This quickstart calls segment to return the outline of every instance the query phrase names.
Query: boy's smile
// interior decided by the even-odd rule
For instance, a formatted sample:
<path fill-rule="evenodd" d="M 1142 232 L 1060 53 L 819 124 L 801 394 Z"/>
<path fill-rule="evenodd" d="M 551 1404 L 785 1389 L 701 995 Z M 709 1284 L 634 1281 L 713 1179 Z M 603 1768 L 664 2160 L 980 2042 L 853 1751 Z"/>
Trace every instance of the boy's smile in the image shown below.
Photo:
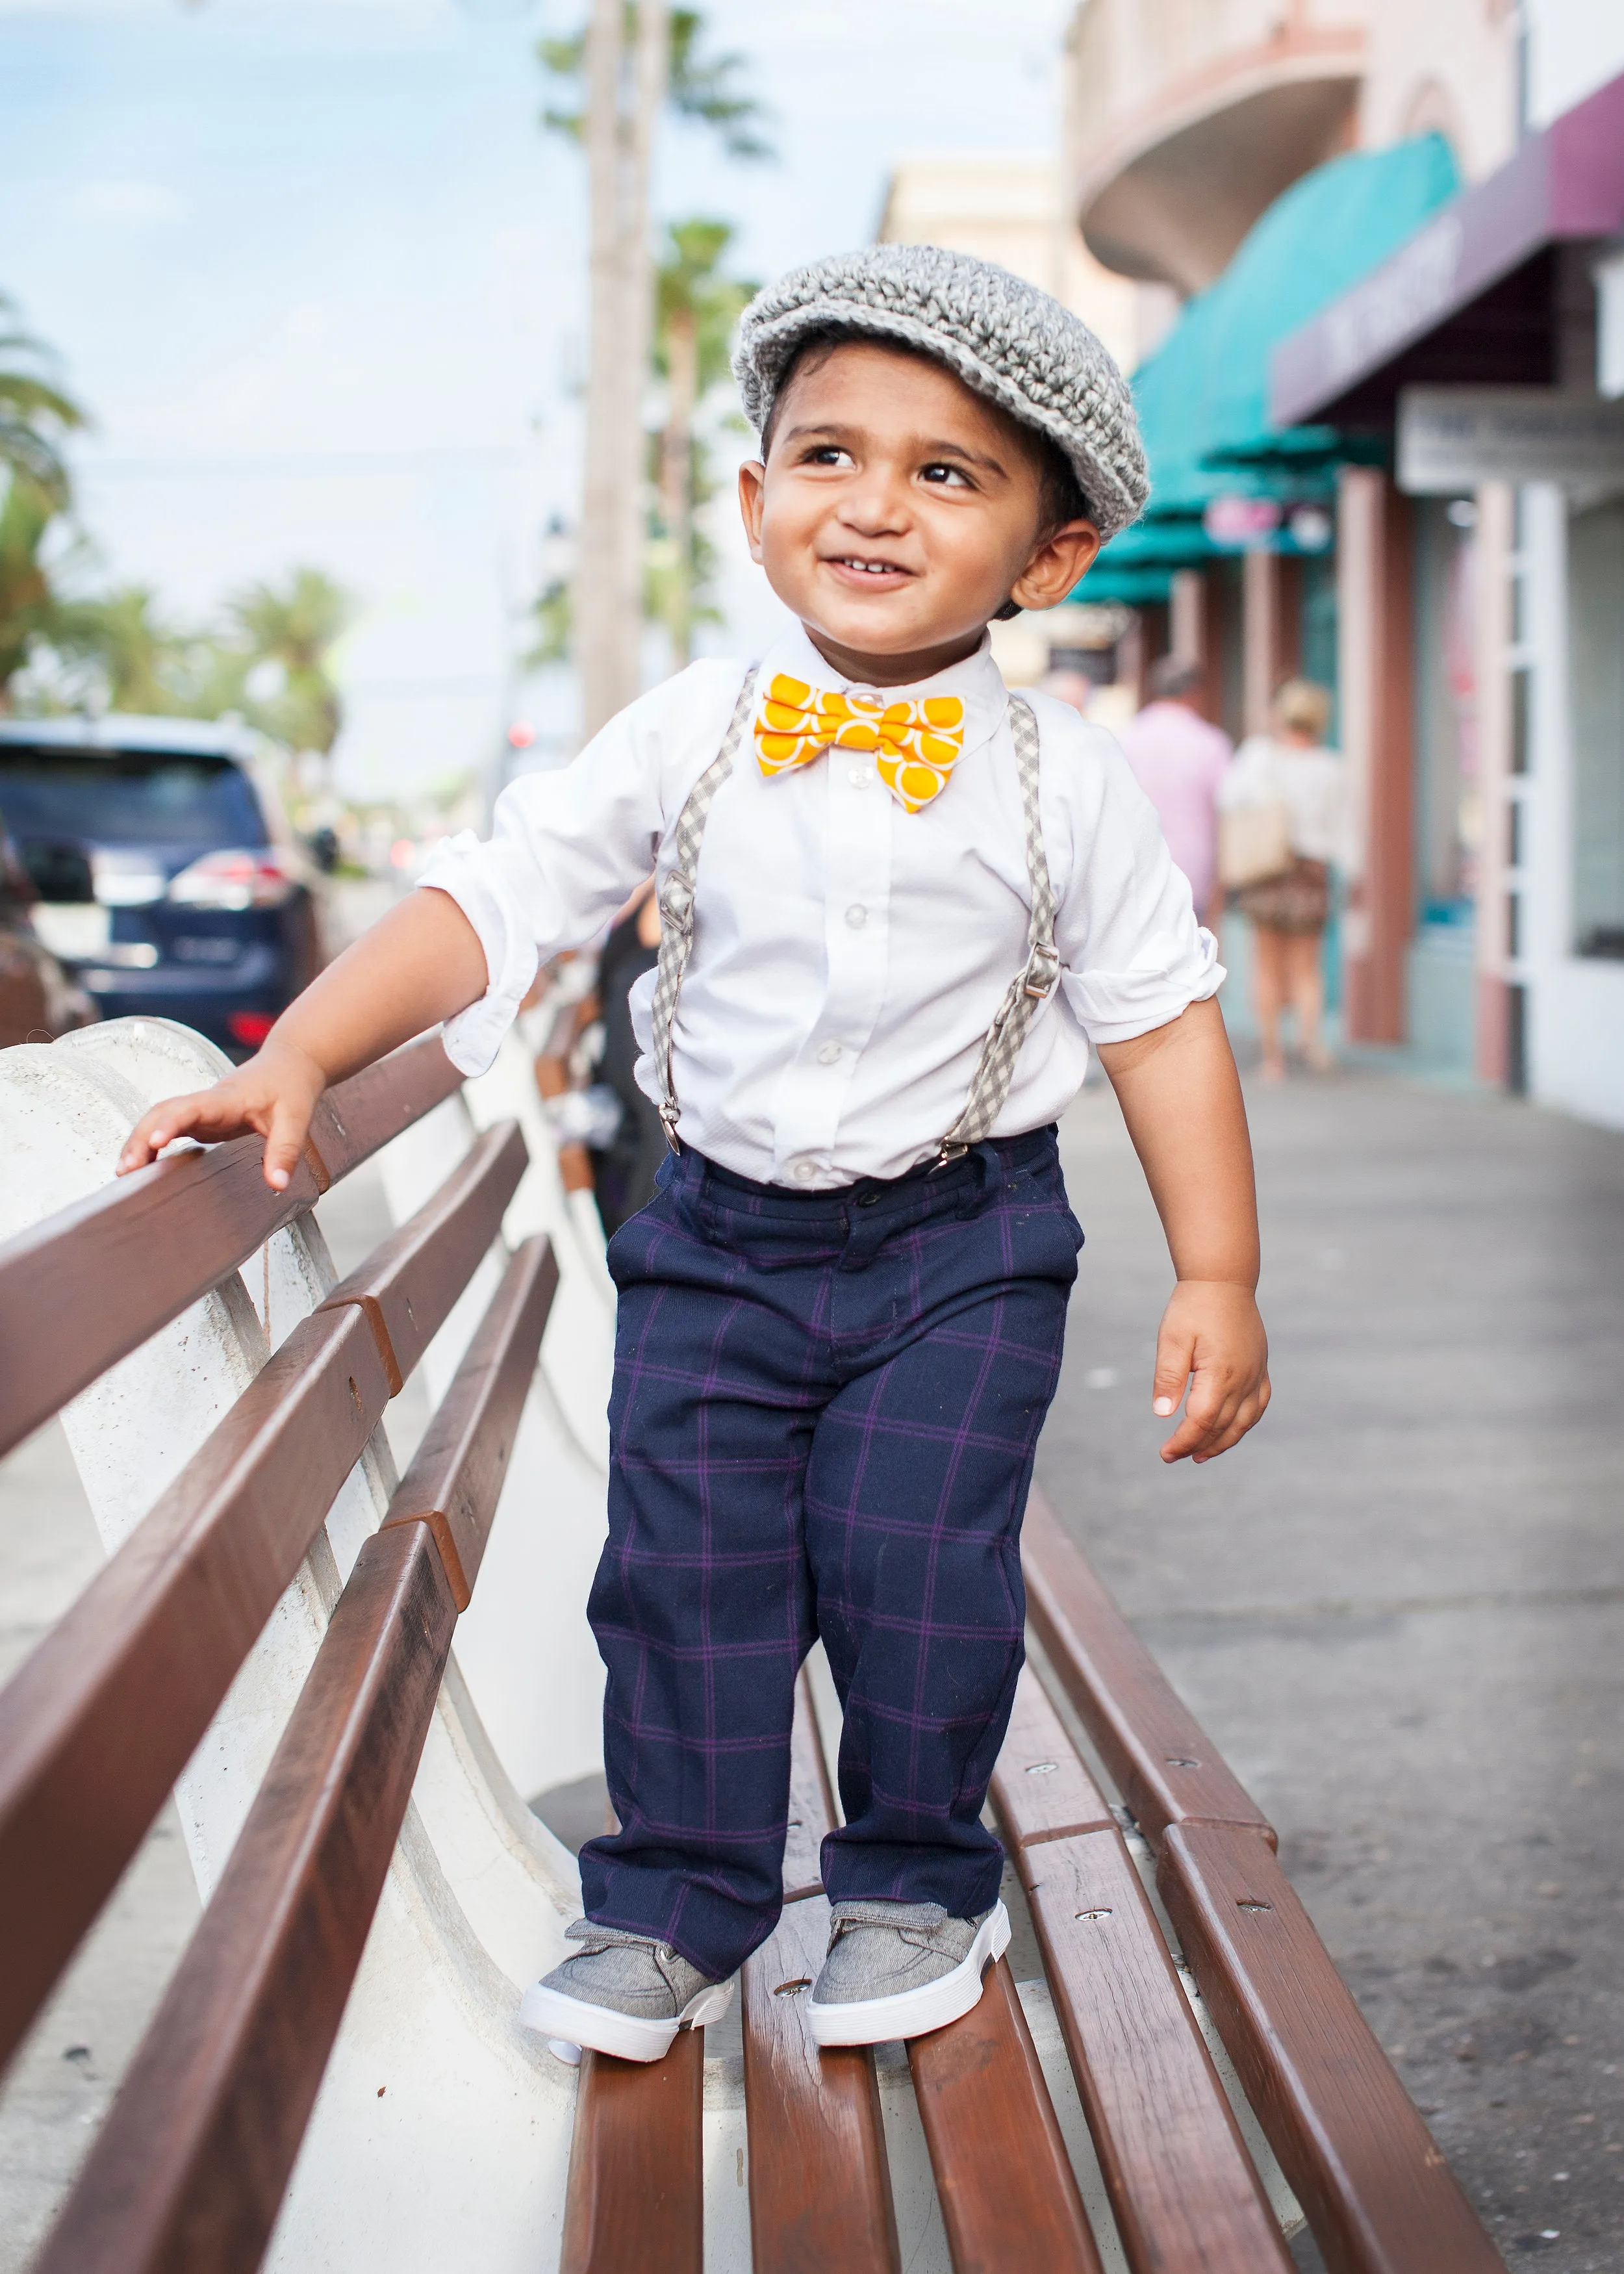
<path fill-rule="evenodd" d="M 1011 598 L 1028 609 L 1053 606 L 1069 592 L 1099 551 L 1099 531 L 1085 518 L 1045 529 L 1041 445 L 1016 422 L 932 360 L 885 344 L 842 343 L 808 358 L 791 377 L 772 424 L 767 460 L 741 469 L 741 505 L 752 551 L 777 595 L 801 619 L 815 645 L 845 677 L 874 685 L 902 685 L 930 675 L 975 650 L 988 621 Z"/>

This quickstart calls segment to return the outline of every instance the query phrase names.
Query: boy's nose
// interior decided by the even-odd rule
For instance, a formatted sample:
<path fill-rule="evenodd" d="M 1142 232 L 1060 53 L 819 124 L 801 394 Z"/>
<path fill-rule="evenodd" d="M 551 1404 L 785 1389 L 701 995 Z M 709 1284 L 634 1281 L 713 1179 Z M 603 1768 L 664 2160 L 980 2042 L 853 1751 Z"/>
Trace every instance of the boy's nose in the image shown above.
<path fill-rule="evenodd" d="M 909 524 L 906 489 L 883 476 L 871 475 L 854 486 L 840 501 L 839 519 L 855 533 L 869 536 L 898 533 Z"/>

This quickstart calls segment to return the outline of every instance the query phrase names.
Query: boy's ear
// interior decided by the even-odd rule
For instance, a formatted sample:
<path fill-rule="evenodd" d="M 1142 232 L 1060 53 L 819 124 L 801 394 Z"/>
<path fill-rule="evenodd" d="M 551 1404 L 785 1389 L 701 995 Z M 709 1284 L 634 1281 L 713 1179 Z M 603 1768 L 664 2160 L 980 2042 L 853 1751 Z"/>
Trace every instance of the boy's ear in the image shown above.
<path fill-rule="evenodd" d="M 738 492 L 741 518 L 752 561 L 759 565 L 762 561 L 761 534 L 764 492 L 764 464 L 760 461 L 748 461 L 741 466 L 738 478 Z"/>
<path fill-rule="evenodd" d="M 1049 533 L 1035 548 L 1025 569 L 1011 587 L 1011 597 L 1021 609 L 1041 611 L 1064 601 L 1093 563 L 1101 546 L 1101 532 L 1092 521 L 1078 518 Z"/>

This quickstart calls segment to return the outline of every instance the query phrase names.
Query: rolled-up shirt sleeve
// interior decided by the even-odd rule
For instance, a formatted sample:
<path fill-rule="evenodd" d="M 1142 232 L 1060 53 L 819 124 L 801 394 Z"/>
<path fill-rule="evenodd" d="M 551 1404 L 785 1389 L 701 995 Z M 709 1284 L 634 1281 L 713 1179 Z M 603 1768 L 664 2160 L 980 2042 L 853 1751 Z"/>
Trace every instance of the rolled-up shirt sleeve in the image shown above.
<path fill-rule="evenodd" d="M 542 961 L 590 940 L 653 868 L 663 830 L 663 781 L 670 755 L 669 713 L 688 691 L 673 680 L 613 718 L 567 768 L 521 777 L 497 798 L 489 840 L 465 832 L 447 840 L 432 855 L 418 885 L 445 892 L 457 903 L 479 938 L 488 970 L 484 996 L 444 1024 L 446 1052 L 462 1073 L 473 1076 L 489 1068 Z"/>
<path fill-rule="evenodd" d="M 1214 937 L 1197 922 L 1188 880 L 1172 862 L 1154 807 L 1112 738 L 1097 728 L 1088 730 L 1088 794 L 1077 800 L 1072 870 L 1057 913 L 1056 936 L 1063 966 L 1061 983 L 1073 1013 L 1094 1045 L 1124 1041 L 1168 1023 L 1192 1003 L 1214 996 L 1225 977 Z"/>

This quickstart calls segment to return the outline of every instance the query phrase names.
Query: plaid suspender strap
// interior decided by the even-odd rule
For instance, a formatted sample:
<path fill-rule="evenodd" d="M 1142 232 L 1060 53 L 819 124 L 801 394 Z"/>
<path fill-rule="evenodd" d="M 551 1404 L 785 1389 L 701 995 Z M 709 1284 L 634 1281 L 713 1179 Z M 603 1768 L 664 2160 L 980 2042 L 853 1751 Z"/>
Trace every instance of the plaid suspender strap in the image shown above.
<path fill-rule="evenodd" d="M 944 1163 L 959 1156 L 989 1133 L 1007 1099 L 1018 1055 L 1040 1005 L 1053 993 L 1061 968 L 1053 935 L 1056 905 L 1043 846 L 1039 802 L 1039 737 L 1035 715 L 1024 699 L 1011 696 L 1010 708 L 1023 812 L 1031 904 L 1027 961 L 1008 988 L 988 1032 L 963 1110 L 930 1157 Z M 651 1018 L 652 1054 L 664 1094 L 659 1111 L 672 1150 L 677 1150 L 680 1112 L 673 1065 L 676 1005 L 693 943 L 696 868 L 704 830 L 713 799 L 728 777 L 751 712 L 756 671 L 746 675 L 718 754 L 696 781 L 680 814 L 674 837 L 675 860 L 658 887 L 662 929 Z"/>
<path fill-rule="evenodd" d="M 1039 734 L 1035 713 L 1022 697 L 1010 697 L 1010 713 L 1022 802 L 1031 907 L 1026 963 L 1010 984 L 989 1029 L 963 1110 L 940 1142 L 936 1156 L 942 1163 L 959 1157 L 990 1133 L 1008 1097 L 1018 1056 L 1040 1005 L 1052 996 L 1059 977 L 1060 961 L 1054 937 L 1056 903 L 1043 846 L 1039 797 L 1040 765 Z"/>
<path fill-rule="evenodd" d="M 675 1013 L 680 986 L 692 948 L 696 868 L 706 823 L 714 797 L 732 772 L 735 754 L 750 716 L 757 671 L 753 666 L 746 674 L 718 756 L 698 778 L 680 814 L 675 832 L 673 865 L 660 884 L 658 895 L 662 925 L 651 1017 L 652 1051 L 663 1093 L 658 1111 L 671 1150 L 677 1151 L 680 1112 L 673 1065 Z"/>

